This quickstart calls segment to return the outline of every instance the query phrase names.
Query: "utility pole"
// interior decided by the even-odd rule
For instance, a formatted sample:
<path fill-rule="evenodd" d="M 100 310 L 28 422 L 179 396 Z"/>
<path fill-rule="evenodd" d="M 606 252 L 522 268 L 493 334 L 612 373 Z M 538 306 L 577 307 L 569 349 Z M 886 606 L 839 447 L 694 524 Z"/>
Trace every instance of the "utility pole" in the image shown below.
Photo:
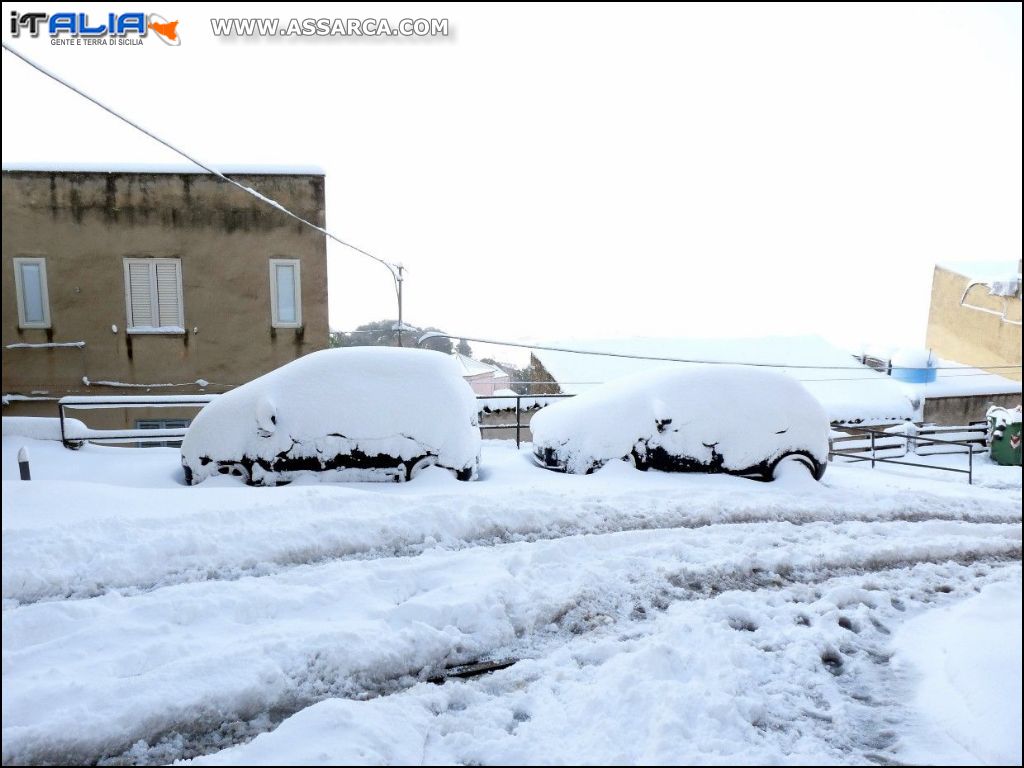
<path fill-rule="evenodd" d="M 404 266 L 400 263 L 396 265 L 397 271 L 397 278 L 398 318 L 398 330 L 397 339 L 399 348 L 403 346 L 402 340 L 403 324 L 403 276 Z"/>

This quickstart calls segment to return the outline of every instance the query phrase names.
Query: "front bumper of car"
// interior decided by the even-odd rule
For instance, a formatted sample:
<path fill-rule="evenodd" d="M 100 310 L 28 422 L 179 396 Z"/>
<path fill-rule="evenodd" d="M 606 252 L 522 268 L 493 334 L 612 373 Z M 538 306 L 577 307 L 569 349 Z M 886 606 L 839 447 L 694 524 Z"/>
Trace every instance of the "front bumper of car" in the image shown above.
<path fill-rule="evenodd" d="M 566 472 L 566 463 L 559 458 L 555 448 L 536 446 L 533 451 L 533 456 L 535 463 L 544 468 L 555 471 Z"/>

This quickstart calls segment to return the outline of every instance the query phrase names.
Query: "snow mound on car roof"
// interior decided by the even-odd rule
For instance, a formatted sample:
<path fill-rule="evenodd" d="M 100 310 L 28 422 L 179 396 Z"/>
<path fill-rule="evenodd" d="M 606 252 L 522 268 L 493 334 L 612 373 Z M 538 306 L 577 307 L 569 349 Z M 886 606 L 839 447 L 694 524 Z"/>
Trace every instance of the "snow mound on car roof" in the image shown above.
<path fill-rule="evenodd" d="M 555 404 L 536 414 L 531 423 L 535 449 L 556 448 L 565 459 L 569 472 L 582 472 L 593 465 L 628 456 L 637 442 L 655 438 L 669 453 L 709 463 L 715 450 L 723 456 L 726 470 L 742 470 L 791 450 L 812 448 L 815 458 L 823 463 L 827 457 L 829 420 L 822 406 L 797 380 L 779 372 L 739 366 L 708 366 L 686 369 L 664 368 L 617 380 Z"/>
<path fill-rule="evenodd" d="M 222 395 L 199 413 L 182 442 L 182 458 L 193 467 L 205 456 L 217 461 L 239 460 L 244 456 L 269 460 L 287 450 L 293 455 L 313 455 L 319 450 L 340 448 L 410 459 L 428 450 L 437 455 L 439 464 L 456 467 L 471 465 L 479 453 L 480 439 L 475 398 L 452 359 L 436 351 L 379 347 L 359 347 L 318 351 L 301 358 Z"/>

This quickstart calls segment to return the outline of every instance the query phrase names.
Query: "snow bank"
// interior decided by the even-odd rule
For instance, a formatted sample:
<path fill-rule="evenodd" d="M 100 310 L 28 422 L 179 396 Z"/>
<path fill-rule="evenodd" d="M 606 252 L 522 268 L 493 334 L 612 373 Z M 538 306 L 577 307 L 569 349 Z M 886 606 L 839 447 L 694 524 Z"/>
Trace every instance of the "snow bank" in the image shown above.
<path fill-rule="evenodd" d="M 894 637 L 895 666 L 911 669 L 916 682 L 913 702 L 919 714 L 919 725 L 905 737 L 902 751 L 905 763 L 1020 765 L 1022 760 L 1021 718 L 1022 714 L 1022 592 L 1019 574 L 1016 580 L 988 585 L 976 596 L 952 606 L 930 610 L 907 622 Z"/>
<path fill-rule="evenodd" d="M 669 455 L 709 464 L 720 454 L 725 470 L 742 471 L 791 451 L 809 451 L 821 464 L 827 460 L 829 424 L 825 411 L 800 384 L 788 376 L 773 371 L 729 366 L 709 366 L 684 369 L 668 368 L 625 378 L 548 407 L 533 418 L 531 425 L 536 451 L 553 450 L 569 472 L 584 472 L 596 465 L 630 456 L 636 446 L 645 454 L 662 447 Z"/>
<path fill-rule="evenodd" d="M 6 417 L 2 418 L 2 436 L 7 437 L 22 437 L 40 440 L 61 440 L 60 418 L 44 417 Z M 65 428 L 67 437 L 86 436 L 90 431 L 82 421 L 65 417 Z"/>
<path fill-rule="evenodd" d="M 181 445 L 182 459 L 191 469 L 196 482 L 216 472 L 219 461 L 260 460 L 270 463 L 279 457 L 319 459 L 358 452 L 372 457 L 385 456 L 405 461 L 429 454 L 436 456 L 439 465 L 455 469 L 477 467 L 480 446 L 476 400 L 453 358 L 436 351 L 379 347 L 355 347 L 314 352 L 222 395 L 198 413 Z"/>

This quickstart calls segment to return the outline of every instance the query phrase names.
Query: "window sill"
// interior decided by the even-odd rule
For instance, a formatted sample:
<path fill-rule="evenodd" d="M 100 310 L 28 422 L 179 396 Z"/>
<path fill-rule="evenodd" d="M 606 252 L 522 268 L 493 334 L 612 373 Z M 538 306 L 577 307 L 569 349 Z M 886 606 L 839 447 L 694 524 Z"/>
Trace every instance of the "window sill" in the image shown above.
<path fill-rule="evenodd" d="M 143 327 L 132 327 L 126 329 L 126 333 L 130 335 L 162 335 L 179 336 L 184 335 L 188 332 L 182 327 L 178 326 L 171 326 L 149 327 L 141 326 Z"/>

